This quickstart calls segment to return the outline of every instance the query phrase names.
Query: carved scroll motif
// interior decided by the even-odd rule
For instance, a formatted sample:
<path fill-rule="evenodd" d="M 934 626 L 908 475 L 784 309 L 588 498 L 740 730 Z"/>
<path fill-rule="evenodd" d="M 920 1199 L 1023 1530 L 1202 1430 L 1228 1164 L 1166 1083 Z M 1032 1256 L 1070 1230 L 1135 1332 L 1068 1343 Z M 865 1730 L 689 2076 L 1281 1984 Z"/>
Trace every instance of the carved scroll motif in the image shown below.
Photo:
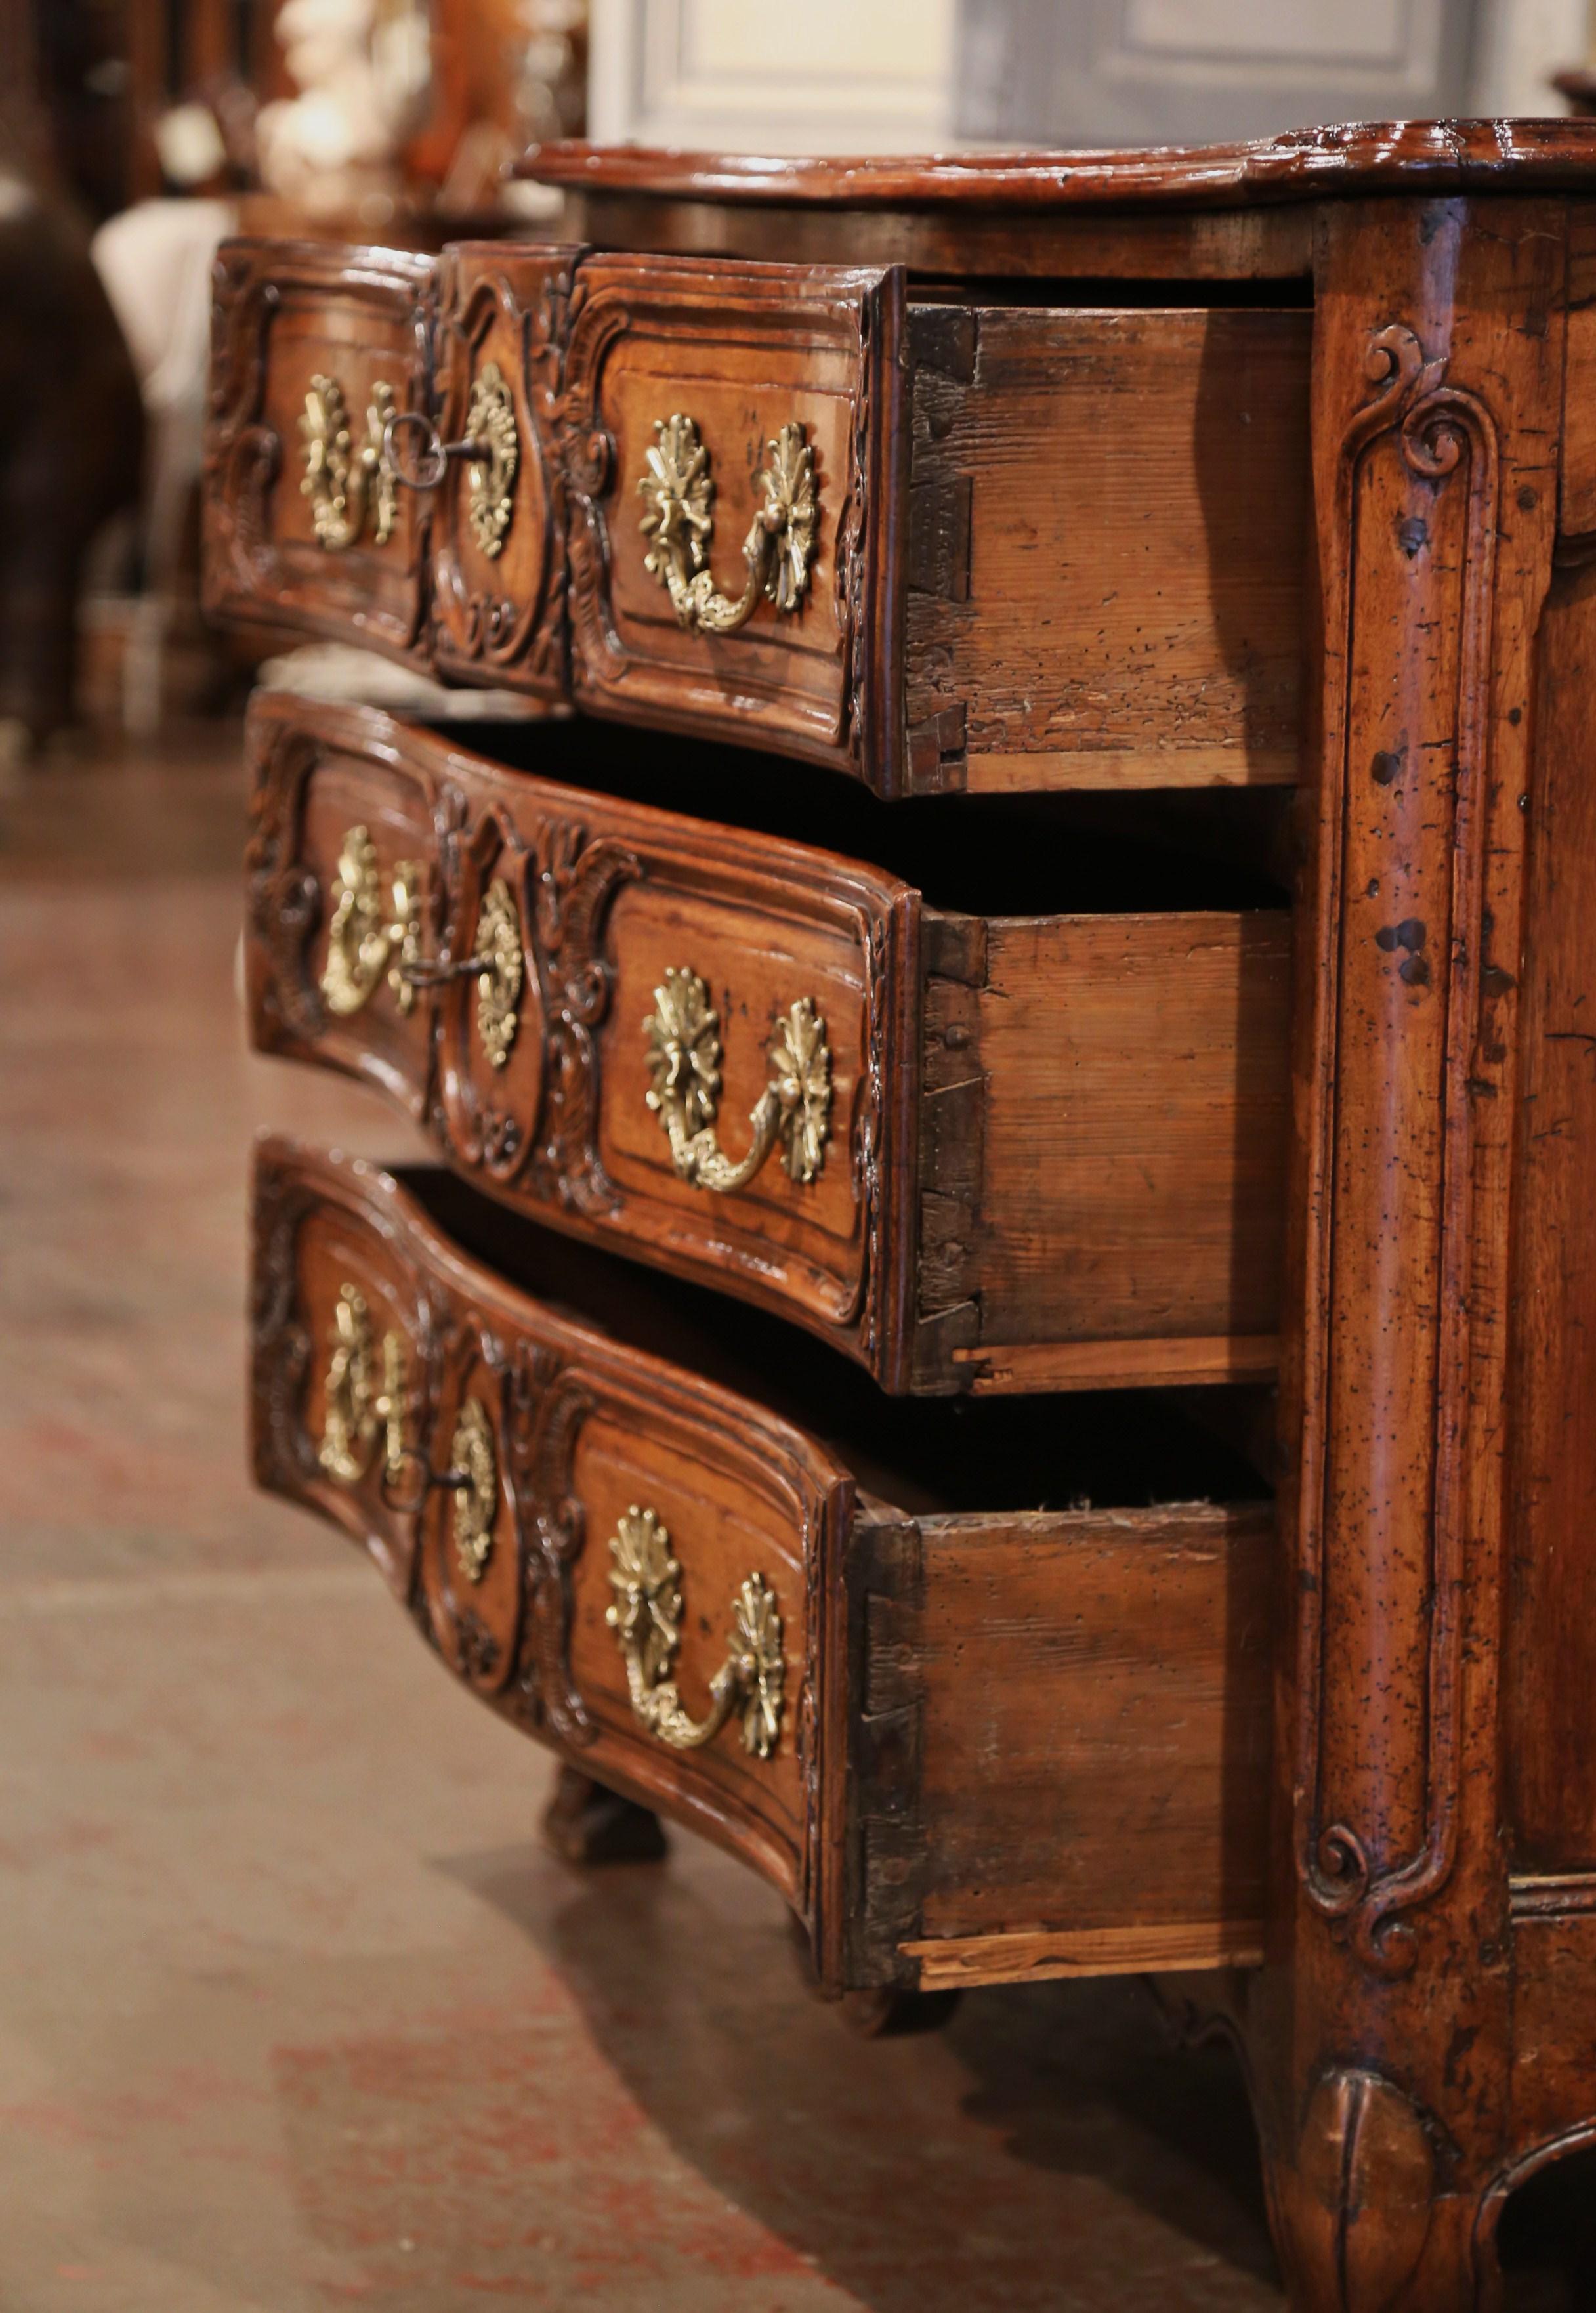
<path fill-rule="evenodd" d="M 1483 953 L 1483 811 L 1498 487 L 1497 429 L 1479 399 L 1446 383 L 1446 363 L 1426 357 L 1413 330 L 1393 323 L 1371 339 L 1365 369 L 1377 391 L 1353 419 L 1341 448 L 1337 532 L 1346 546 L 1345 599 L 1326 608 L 1346 690 L 1339 776 L 1343 800 L 1328 888 L 1342 893 L 1338 953 L 1333 960 L 1338 1025 L 1320 1159 L 1332 1200 L 1351 1195 L 1347 1167 L 1385 1165 L 1415 1211 L 1387 1217 L 1392 1243 L 1434 1242 L 1433 1292 L 1396 1296 L 1361 1223 L 1344 1224 L 1333 1274 L 1324 1236 L 1314 1258 L 1329 1349 L 1322 1380 L 1329 1441 L 1304 1470 L 1301 1528 L 1299 1875 L 1309 1899 L 1326 1918 L 1345 1922 L 1364 1966 L 1387 1978 L 1406 1974 L 1416 1956 L 1409 1914 L 1445 1886 L 1456 1863 L 1465 1527 L 1460 1432 L 1468 1385 L 1469 1313 L 1464 1280 L 1470 1213 L 1469 1065 L 1480 1002 L 1474 964 Z M 1399 634 L 1419 725 L 1386 734 L 1387 694 L 1364 676 L 1365 622 Z M 1364 1693 L 1345 1668 L 1328 1675 L 1329 1629 L 1341 1649 L 1388 1646 L 1386 1667 Z M 1350 1154 L 1338 1139 L 1341 1104 L 1379 1123 Z M 1364 1763 L 1374 1750 L 1397 1762 L 1377 1790 Z M 1400 1737 L 1378 1745 L 1364 1722 L 1372 1710 Z M 1362 1794 L 1363 1821 L 1337 1795 L 1342 1781 Z M 1372 1495 L 1370 1469 L 1399 1473 Z M 1452 662 L 1434 637 L 1456 638 Z"/>
<path fill-rule="evenodd" d="M 592 299 L 580 273 L 569 307 L 564 391 L 557 409 L 557 435 L 561 471 L 568 506 L 567 548 L 570 563 L 570 612 L 578 644 L 572 682 L 578 684 L 583 666 L 602 671 L 599 679 L 608 683 L 621 680 L 629 660 L 609 613 L 611 547 L 602 503 L 615 472 L 616 445 L 599 412 L 599 390 L 603 364 L 610 347 L 631 326 L 631 314 L 616 296 Z"/>
<path fill-rule="evenodd" d="M 522 1545 L 525 1605 L 522 1640 L 515 1681 L 505 1695 L 505 1707 L 521 1723 L 535 1729 L 545 1726 L 568 1745 L 590 1742 L 593 1730 L 574 1684 L 570 1667 L 571 1575 L 585 1543 L 585 1515 L 573 1485 L 576 1439 L 592 1406 L 591 1394 L 580 1377 L 548 1350 L 522 1343 L 506 1376 L 504 1448 Z"/>
<path fill-rule="evenodd" d="M 566 673 L 564 505 L 561 475 L 548 452 L 562 394 L 566 319 L 573 266 L 552 256 L 539 272 L 535 296 L 523 297 L 525 262 L 461 286 L 451 280 L 444 292 L 437 374 L 454 399 L 439 415 L 444 432 L 469 430 L 466 381 L 477 374 L 483 348 L 497 323 L 508 330 L 513 347 L 511 391 L 524 395 L 526 415 L 516 427 L 519 477 L 513 501 L 513 534 L 536 536 L 536 552 L 518 558 L 518 574 L 535 568 L 535 579 L 519 594 L 469 578 L 452 529 L 461 517 L 460 506 L 442 516 L 434 567 L 434 613 L 439 663 L 498 668 L 513 666 L 535 688 L 562 693 Z M 496 550 L 478 523 L 470 524 L 478 545 L 490 558 Z M 501 507 L 499 541 L 510 533 L 512 523 Z"/>

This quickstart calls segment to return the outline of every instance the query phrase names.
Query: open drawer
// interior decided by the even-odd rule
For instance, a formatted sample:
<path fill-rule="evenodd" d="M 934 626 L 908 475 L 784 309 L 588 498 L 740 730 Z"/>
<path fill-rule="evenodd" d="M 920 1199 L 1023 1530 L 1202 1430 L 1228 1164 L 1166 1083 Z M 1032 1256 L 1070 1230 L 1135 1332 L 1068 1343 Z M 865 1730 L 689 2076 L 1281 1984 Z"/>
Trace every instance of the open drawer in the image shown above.
<path fill-rule="evenodd" d="M 1276 908 L 987 917 L 929 907 L 913 884 L 862 860 L 496 764 L 377 713 L 267 696 L 254 705 L 248 988 L 256 1046 L 362 1074 L 425 1121 L 450 1161 L 508 1205 L 803 1322 L 899 1392 L 1015 1391 L 1266 1377 L 1273 1372 L 1287 1091 L 1288 914 Z M 553 722 L 523 736 L 530 757 L 597 779 L 618 743 L 589 726 Z"/>
<path fill-rule="evenodd" d="M 432 665 L 448 680 L 500 683 L 636 722 L 804 757 L 849 771 L 881 794 L 1292 783 L 1298 775 L 1310 317 L 1304 311 L 955 305 L 916 296 L 901 270 L 586 253 L 512 242 L 457 245 L 441 257 L 241 240 L 219 258 L 206 480 L 206 602 L 219 615 L 332 632 Z"/>
<path fill-rule="evenodd" d="M 367 1545 L 452 1672 L 496 1709 L 598 1779 L 715 1838 L 765 1874 L 806 1922 L 827 1986 L 976 1983 L 1042 1974 L 1242 1964 L 1258 1957 L 1267 1789 L 1270 1508 L 1157 1499 L 1172 1484 L 1215 1495 L 1250 1489 L 1246 1466 L 1165 1412 L 1078 1400 L 1040 1421 L 1023 1405 L 884 1405 L 865 1378 L 767 1323 L 549 1236 L 505 1254 L 502 1218 L 440 1174 L 397 1181 L 366 1165 L 266 1141 L 257 1157 L 253 1409 L 255 1471 L 261 1485 L 312 1508 Z M 1054 1512 L 1034 1505 L 1080 1488 L 1119 1507 Z"/>

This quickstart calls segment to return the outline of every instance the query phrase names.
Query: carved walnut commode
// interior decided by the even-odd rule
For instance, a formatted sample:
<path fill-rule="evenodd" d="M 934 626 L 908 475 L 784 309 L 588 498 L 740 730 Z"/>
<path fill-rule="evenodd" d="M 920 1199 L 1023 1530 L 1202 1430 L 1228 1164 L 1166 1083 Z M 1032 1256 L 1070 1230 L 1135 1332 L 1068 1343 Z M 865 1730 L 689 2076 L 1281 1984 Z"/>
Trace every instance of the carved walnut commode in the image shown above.
<path fill-rule="evenodd" d="M 458 734 L 274 694 L 252 712 L 248 1004 L 259 1047 L 361 1076 L 426 1129 L 441 1167 L 400 1176 L 271 1141 L 257 1158 L 256 1469 L 362 1541 L 452 1673 L 568 1763 L 552 1832 L 571 1852 L 647 1841 L 647 1808 L 708 1833 L 783 1890 L 829 1991 L 906 1993 L 1069 1973 L 1153 1972 L 1179 2013 L 1236 2036 L 1254 2086 L 1278 2244 L 1301 2313 L 1458 2313 L 1495 2301 L 1498 2218 L 1515 2188 L 1596 2124 L 1596 139 L 1564 122 L 1346 129 L 1235 152 L 790 164 L 556 147 L 528 165 L 570 197 L 561 245 L 462 244 L 442 256 L 234 242 L 220 257 L 206 506 L 210 602 L 223 615 L 364 642 L 448 681 L 523 694 L 520 718 Z"/>

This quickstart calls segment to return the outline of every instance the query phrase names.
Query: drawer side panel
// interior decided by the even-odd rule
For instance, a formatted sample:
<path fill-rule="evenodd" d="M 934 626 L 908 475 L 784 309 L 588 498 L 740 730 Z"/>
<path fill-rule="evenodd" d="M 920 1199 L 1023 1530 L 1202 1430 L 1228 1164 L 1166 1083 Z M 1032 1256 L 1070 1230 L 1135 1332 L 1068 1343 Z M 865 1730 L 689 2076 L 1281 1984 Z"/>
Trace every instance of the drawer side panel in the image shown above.
<path fill-rule="evenodd" d="M 1275 1527 L 1272 1509 L 1180 1505 L 1146 1510 L 922 1520 L 917 1529 L 861 1527 L 849 1569 L 855 1641 L 854 1761 L 857 1922 L 850 1957 L 864 1980 L 945 1984 L 1256 1962 L 1261 1943 L 1270 1755 L 1268 1605 Z"/>
<path fill-rule="evenodd" d="M 1307 383 L 1311 316 L 1295 311 L 1065 311 L 922 308 L 910 314 L 915 354 L 905 690 L 911 785 L 974 788 L 1287 783 L 1297 776 L 1308 473 Z"/>

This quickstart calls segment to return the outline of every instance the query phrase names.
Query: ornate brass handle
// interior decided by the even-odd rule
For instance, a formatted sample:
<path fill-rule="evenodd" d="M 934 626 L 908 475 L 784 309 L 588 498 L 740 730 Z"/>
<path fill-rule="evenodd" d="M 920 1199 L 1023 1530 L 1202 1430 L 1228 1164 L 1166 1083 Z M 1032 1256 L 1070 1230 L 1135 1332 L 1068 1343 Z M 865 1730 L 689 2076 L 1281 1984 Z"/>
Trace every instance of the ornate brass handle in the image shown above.
<path fill-rule="evenodd" d="M 789 1176 L 798 1184 L 811 1183 L 820 1173 L 829 1127 L 831 1060 L 822 1021 L 810 998 L 800 998 L 778 1022 L 769 1053 L 771 1077 L 750 1117 L 753 1139 L 745 1156 L 733 1162 L 720 1148 L 714 1127 L 722 1084 L 718 1013 L 710 1006 L 706 983 L 690 967 L 667 968 L 652 1013 L 644 1023 L 652 1084 L 645 1097 L 668 1132 L 674 1168 L 688 1183 L 719 1193 L 740 1190 L 756 1175 L 779 1140 Z"/>
<path fill-rule="evenodd" d="M 496 362 L 487 363 L 472 383 L 462 439 L 445 444 L 425 417 L 413 411 L 390 415 L 383 432 L 383 454 L 395 480 L 416 491 L 429 491 L 441 486 L 452 461 L 467 460 L 467 506 L 469 526 L 479 550 L 490 559 L 499 557 L 511 525 L 513 509 L 513 488 L 520 460 L 520 444 L 511 389 Z M 407 427 L 419 428 L 424 437 L 420 462 L 413 472 L 407 470 L 398 453 L 399 439 Z"/>
<path fill-rule="evenodd" d="M 785 425 L 767 446 L 771 463 L 759 476 L 766 496 L 742 546 L 747 575 L 742 593 L 734 602 L 717 592 L 707 562 L 713 536 L 715 488 L 708 453 L 693 418 L 680 413 L 655 421 L 655 439 L 636 487 L 648 504 L 640 526 L 651 541 L 644 567 L 667 588 L 680 624 L 712 633 L 732 633 L 748 620 L 762 595 L 783 614 L 800 610 L 814 558 L 819 514 L 813 453 L 798 422 Z"/>
<path fill-rule="evenodd" d="M 366 411 L 366 439 L 356 448 L 342 386 L 335 376 L 319 374 L 311 378 L 299 425 L 306 457 L 301 491 L 311 500 L 313 529 L 318 543 L 328 551 L 346 551 L 359 542 L 370 523 L 373 545 L 387 544 L 397 520 L 397 491 L 385 455 L 385 436 L 397 409 L 393 391 L 384 381 L 373 382 Z"/>
<path fill-rule="evenodd" d="M 695 1720 L 684 1711 L 671 1669 L 680 1644 L 683 1605 L 680 1584 L 681 1568 L 672 1554 L 669 1533 L 653 1510 L 631 1505 L 610 1539 L 609 1584 L 617 1595 L 605 1614 L 625 1660 L 631 1704 L 637 1719 L 659 1741 L 677 1750 L 700 1747 L 714 1740 L 736 1711 L 741 1713 L 743 1746 L 751 1756 L 768 1760 L 779 1739 L 785 1673 L 782 1623 L 774 1593 L 757 1571 L 744 1579 L 734 1597 L 727 1658 L 710 1683 L 712 1710 L 703 1720 Z"/>
<path fill-rule="evenodd" d="M 416 988 L 424 976 L 419 952 L 421 872 L 416 862 L 401 861 L 392 870 L 390 907 L 384 905 L 381 876 L 374 844 L 365 825 L 355 825 L 345 832 L 330 896 L 333 901 L 327 960 L 320 985 L 329 1009 L 338 1016 L 351 1016 L 362 1009 L 387 973 L 402 1014 L 412 1011 Z"/>
<path fill-rule="evenodd" d="M 318 1460 L 328 1475 L 348 1486 L 361 1482 L 369 1472 L 379 1435 L 383 1438 L 384 1480 L 395 1477 L 407 1451 L 404 1440 L 404 1367 L 402 1338 L 394 1332 L 385 1332 L 381 1344 L 381 1386 L 377 1384 L 377 1357 L 368 1305 L 354 1283 L 342 1284 L 335 1308 L 329 1361 L 324 1383 L 323 1426 Z"/>
<path fill-rule="evenodd" d="M 506 881 L 497 877 L 489 886 L 479 911 L 472 954 L 463 957 L 425 957 L 420 951 L 422 871 L 417 862 L 400 861 L 392 869 L 390 903 L 384 903 L 381 866 L 368 828 L 359 824 L 346 831 L 333 882 L 328 955 L 320 983 L 328 1008 L 338 1017 L 353 1016 L 367 1003 L 386 974 L 402 1015 L 412 1013 L 417 990 L 464 978 L 478 980 L 477 1029 L 491 1066 L 504 1068 L 516 1035 L 526 969 L 516 909 Z"/>

